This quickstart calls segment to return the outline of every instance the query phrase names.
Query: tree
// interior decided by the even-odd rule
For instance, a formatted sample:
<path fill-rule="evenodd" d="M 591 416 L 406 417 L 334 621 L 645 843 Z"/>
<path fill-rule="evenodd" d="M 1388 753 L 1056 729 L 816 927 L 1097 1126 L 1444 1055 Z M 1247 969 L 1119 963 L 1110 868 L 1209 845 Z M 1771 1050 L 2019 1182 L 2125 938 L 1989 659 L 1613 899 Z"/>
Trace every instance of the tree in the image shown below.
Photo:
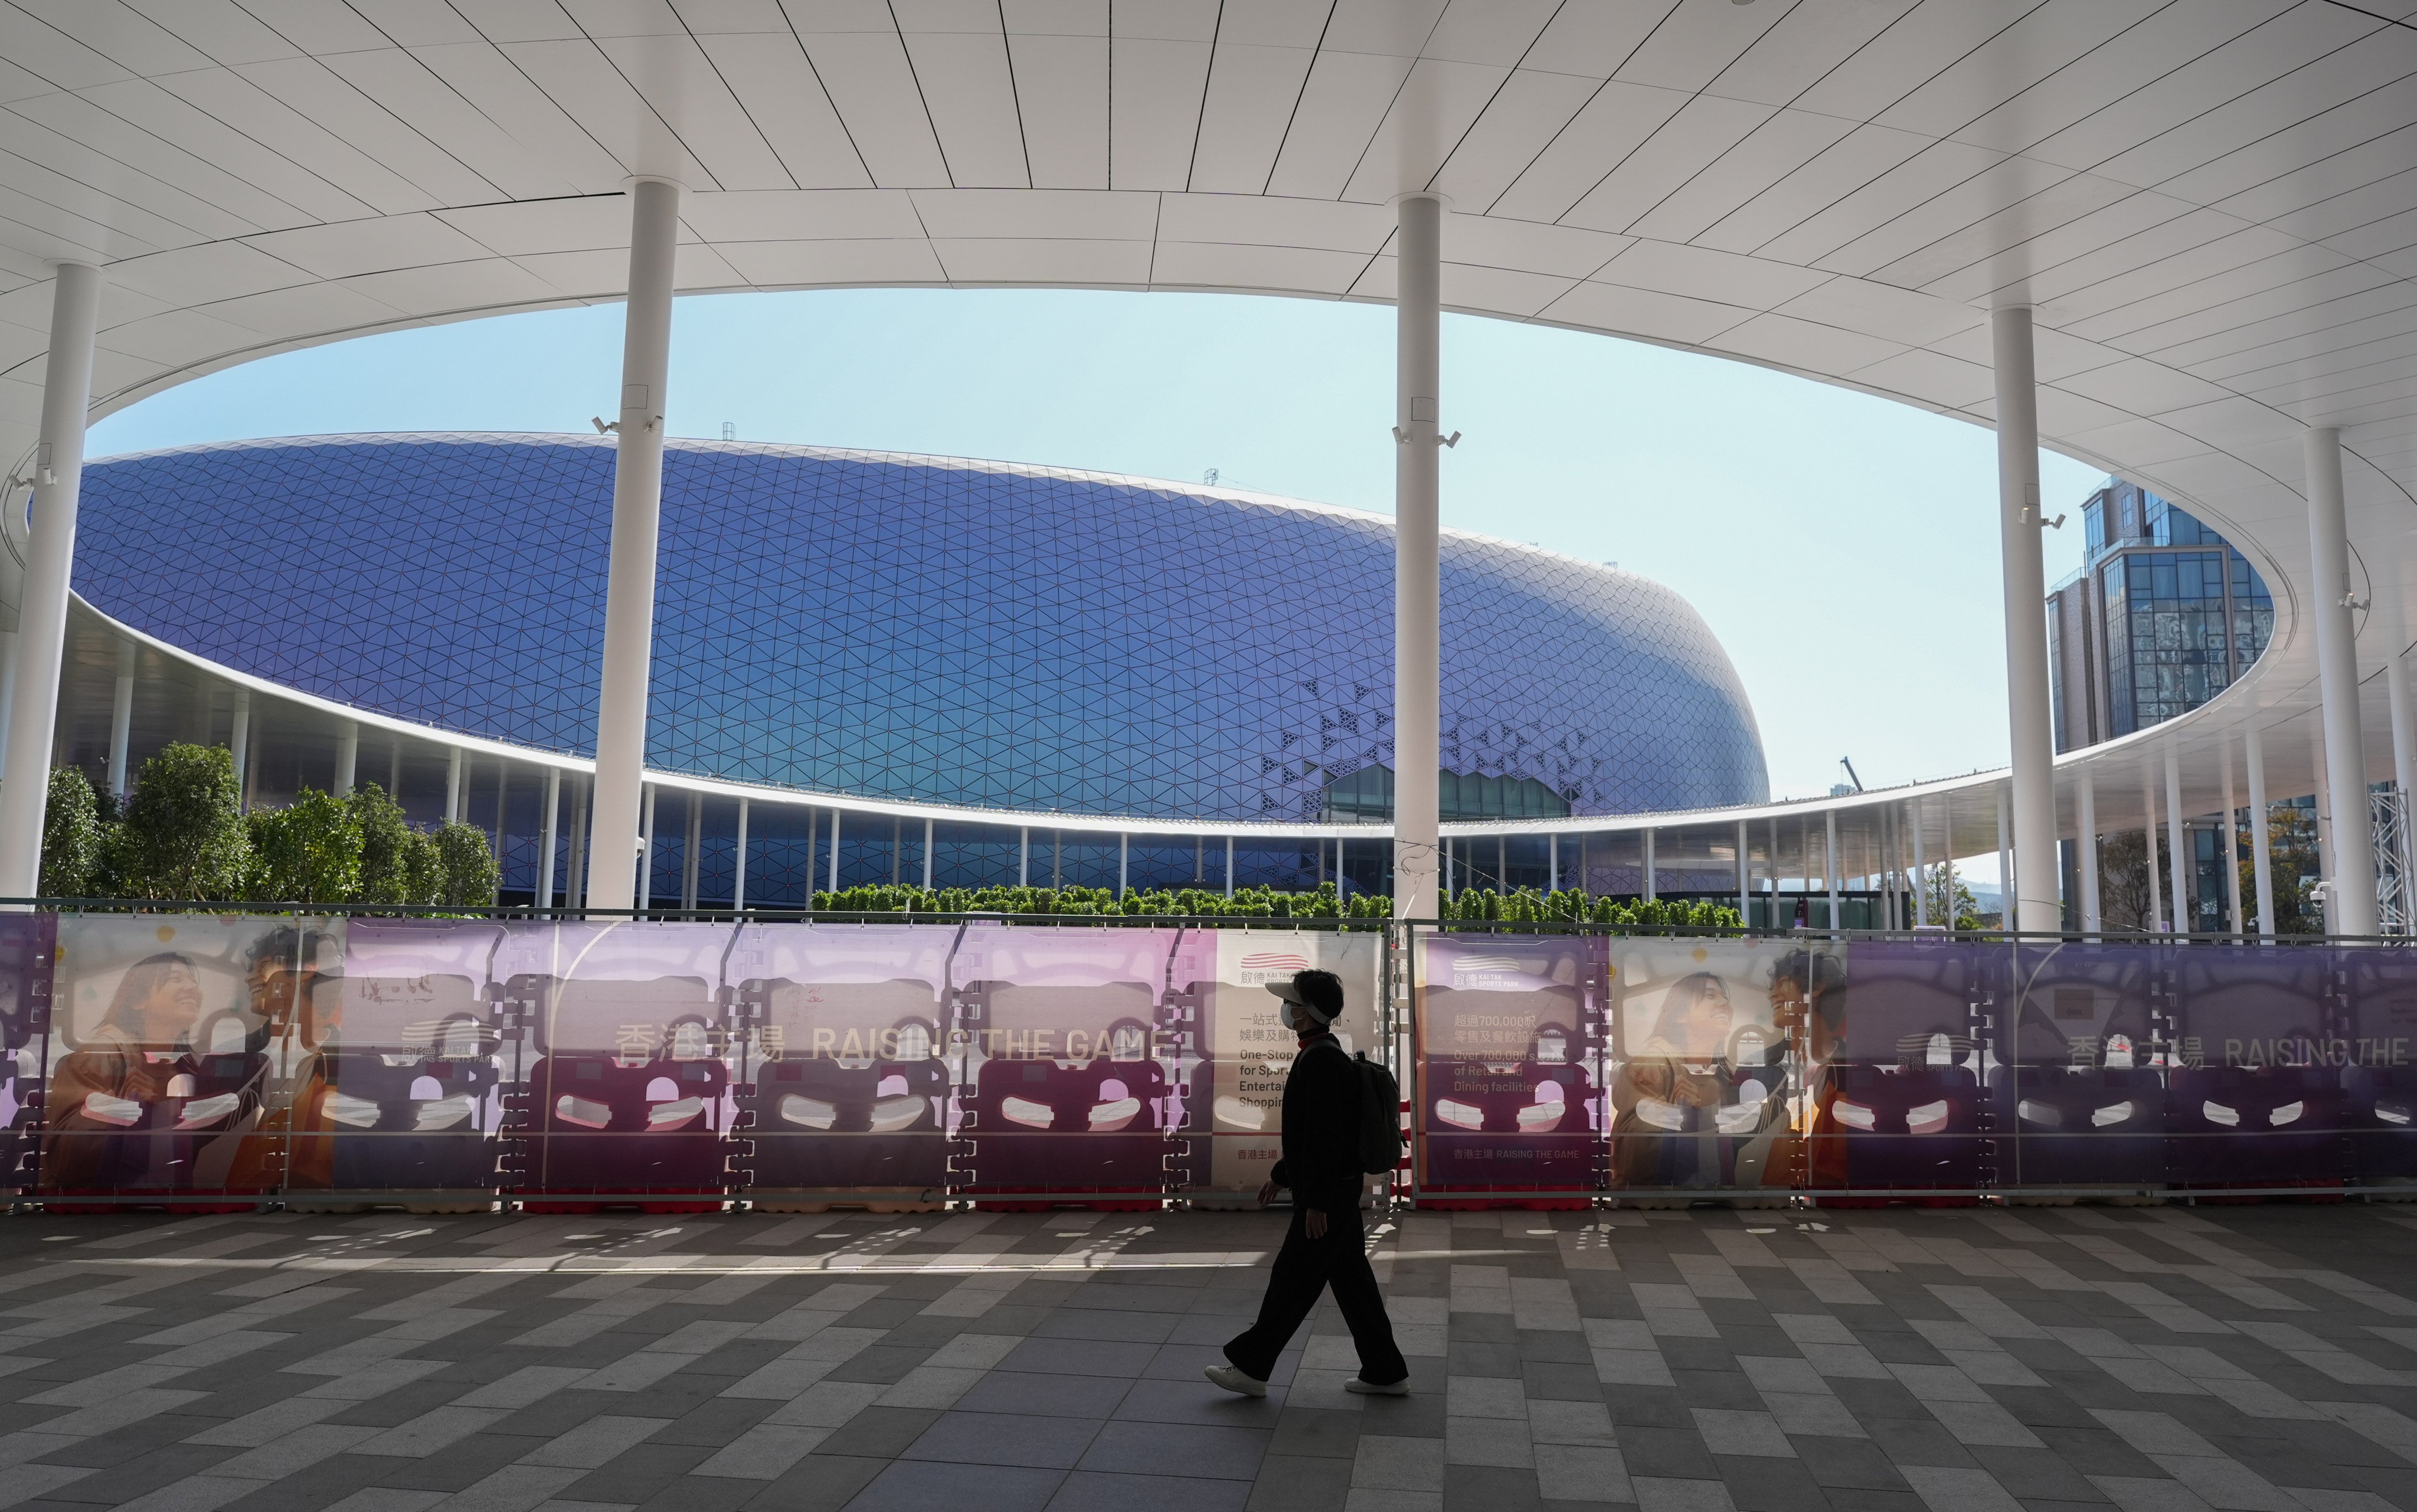
<path fill-rule="evenodd" d="M 1923 885 L 1928 917 L 1935 921 L 1942 921 L 1949 916 L 1948 868 L 1940 866 L 1929 868 Z M 1977 900 L 1959 876 L 1953 884 L 1953 929 L 1957 930 L 1977 930 L 1984 926 L 1979 914 Z"/>
<path fill-rule="evenodd" d="M 2153 932 L 2157 923 L 2156 900 L 2151 885 L 2146 837 L 2142 831 L 2127 831 L 2105 835 L 2099 848 L 2101 881 L 2101 916 L 2104 929 L 2111 932 Z"/>
<path fill-rule="evenodd" d="M 485 832 L 476 825 L 448 821 L 432 836 L 437 855 L 437 895 L 429 900 L 439 907 L 489 908 L 494 904 L 500 883 L 500 870 Z"/>
<path fill-rule="evenodd" d="M 353 900 L 367 904 L 401 905 L 427 901 L 433 893 L 433 869 L 426 887 L 415 887 L 412 858 L 415 837 L 400 806 L 375 783 L 364 783 L 344 800 L 349 813 L 361 837 L 357 882 Z"/>
<path fill-rule="evenodd" d="M 2321 877 L 2314 810 L 2285 804 L 2274 806 L 2269 824 L 2270 870 L 2278 934 L 2321 934 L 2325 928 L 2321 908 L 2313 898 L 2313 889 Z M 2254 860 L 2241 862 L 2242 888 L 2244 900 L 2256 899 Z"/>
<path fill-rule="evenodd" d="M 250 839 L 240 807 L 240 787 L 229 750 L 180 743 L 168 745 L 144 762 L 108 854 L 118 869 L 120 888 L 127 896 L 166 900 L 223 900 L 241 895 L 250 861 Z"/>
<path fill-rule="evenodd" d="M 363 847 L 362 830 L 349 804 L 324 792 L 305 787 L 289 806 L 248 816 L 253 862 L 248 893 L 254 901 L 336 904 L 356 900 L 359 889 Z"/>
<path fill-rule="evenodd" d="M 88 778 L 78 767 L 61 766 L 50 774 L 41 847 L 38 892 L 50 898 L 84 898 L 92 896 L 101 867 L 104 834 L 98 800 Z"/>

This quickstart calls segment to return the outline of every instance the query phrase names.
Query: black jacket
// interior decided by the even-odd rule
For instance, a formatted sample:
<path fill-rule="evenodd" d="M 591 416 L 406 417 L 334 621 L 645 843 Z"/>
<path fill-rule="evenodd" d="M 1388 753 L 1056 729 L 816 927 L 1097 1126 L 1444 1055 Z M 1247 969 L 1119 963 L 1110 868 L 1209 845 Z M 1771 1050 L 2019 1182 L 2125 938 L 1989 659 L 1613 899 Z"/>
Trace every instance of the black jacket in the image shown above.
<path fill-rule="evenodd" d="M 1331 1213 L 1357 1209 L 1362 1189 L 1359 1144 L 1361 1085 L 1359 1070 L 1330 1034 L 1318 1036 L 1299 1052 L 1288 1073 L 1283 1098 L 1282 1157 L 1271 1173 L 1273 1181 L 1293 1190 L 1296 1207 Z"/>

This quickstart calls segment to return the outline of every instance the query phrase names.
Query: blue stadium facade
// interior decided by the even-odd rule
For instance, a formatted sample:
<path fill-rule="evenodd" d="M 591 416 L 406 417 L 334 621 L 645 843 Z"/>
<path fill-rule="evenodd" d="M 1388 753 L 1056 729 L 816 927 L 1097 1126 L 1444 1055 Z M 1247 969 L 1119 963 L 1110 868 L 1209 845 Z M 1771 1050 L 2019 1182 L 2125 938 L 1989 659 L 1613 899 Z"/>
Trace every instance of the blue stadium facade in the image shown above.
<path fill-rule="evenodd" d="M 673 441 L 666 457 L 648 761 L 653 768 L 820 793 L 1043 813 L 1270 823 L 1378 817 L 1391 787 L 1392 544 L 1389 519 L 1247 494 L 1026 466 L 752 444 Z M 103 613 L 214 661 L 298 690 L 414 721 L 558 752 L 592 754 L 614 461 L 608 439 L 433 433 L 245 442 L 121 457 L 87 467 L 75 587 Z M 1443 537 L 1443 743 L 1448 818 L 1607 814 L 1760 802 L 1768 786 L 1755 718 L 1726 655 L 1683 599 L 1646 579 L 1517 545 L 1450 532 Z"/>

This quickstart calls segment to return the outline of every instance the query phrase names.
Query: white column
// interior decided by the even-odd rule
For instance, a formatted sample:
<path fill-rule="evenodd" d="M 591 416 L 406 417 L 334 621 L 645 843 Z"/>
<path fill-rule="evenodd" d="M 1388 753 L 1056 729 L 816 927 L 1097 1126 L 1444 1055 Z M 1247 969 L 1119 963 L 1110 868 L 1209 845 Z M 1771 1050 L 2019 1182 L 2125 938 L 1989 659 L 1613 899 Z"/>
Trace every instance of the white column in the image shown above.
<path fill-rule="evenodd" d="M 251 694 L 248 688 L 238 688 L 234 692 L 229 749 L 238 783 L 242 782 L 247 767 L 249 753 Z"/>
<path fill-rule="evenodd" d="M 2015 865 L 2012 853 L 2011 813 L 2012 800 L 2010 786 L 1997 789 L 1997 831 L 2000 878 L 2000 905 L 2001 926 L 2010 929 L 2019 929 L 2014 879 L 2012 874 Z"/>
<path fill-rule="evenodd" d="M 1826 812 L 1823 857 L 1829 929 L 1836 932 L 1842 928 L 1840 888 L 1840 859 L 1836 809 L 1832 809 Z"/>
<path fill-rule="evenodd" d="M 2271 860 L 2270 811 L 2260 732 L 2254 725 L 2245 733 L 2245 767 L 2252 834 L 2253 872 L 2259 936 L 2271 939 L 2277 933 Z"/>
<path fill-rule="evenodd" d="M 387 795 L 400 804 L 402 800 L 400 794 L 403 755 L 403 742 L 399 735 L 390 740 L 389 752 L 389 780 L 387 786 Z"/>
<path fill-rule="evenodd" d="M 692 791 L 688 795 L 687 824 L 683 839 L 682 910 L 692 910 L 697 906 L 700 869 L 698 853 L 701 847 L 702 833 L 701 829 L 702 810 L 701 794 Z"/>
<path fill-rule="evenodd" d="M 545 787 L 536 906 L 540 909 L 552 909 L 554 899 L 561 777 L 560 768 L 548 768 Z"/>
<path fill-rule="evenodd" d="M 1736 876 L 1738 891 L 1738 908 L 1741 926 L 1751 926 L 1750 838 L 1748 824 L 1740 820 L 1737 829 Z"/>
<path fill-rule="evenodd" d="M 1648 901 L 1657 899 L 1657 867 L 1655 852 L 1655 831 L 1648 828 L 1641 832 L 1641 897 Z"/>
<path fill-rule="evenodd" d="M 338 736 L 332 793 L 338 796 L 349 795 L 357 783 L 359 731 L 357 723 L 348 721 L 342 728 Z"/>
<path fill-rule="evenodd" d="M 19 639 L 17 630 L 0 631 L 0 777 L 5 777 L 5 759 L 10 710 L 12 706 Z M 5 498 L 0 498 L 0 506 L 5 506 Z"/>
<path fill-rule="evenodd" d="M 2311 609 L 2316 621 L 2319 679 L 2322 693 L 2325 768 L 2332 811 L 2333 853 L 2327 856 L 2328 928 L 2333 933 L 2368 936 L 2379 932 L 2372 832 L 2361 722 L 2354 625 L 2350 607 L 2344 497 L 2338 431 L 2314 427 L 2303 433 L 2311 547 Z"/>
<path fill-rule="evenodd" d="M 1026 826 L 1019 829 L 1019 865 L 1018 886 L 1029 886 L 1029 869 L 1030 854 L 1029 827 Z"/>
<path fill-rule="evenodd" d="M 640 839 L 635 847 L 636 863 L 632 892 L 636 907 L 651 907 L 659 790 L 651 784 L 642 787 L 642 808 Z M 599 850 L 600 855 L 612 854 Z M 614 868 L 615 871 L 631 869 Z"/>
<path fill-rule="evenodd" d="M 1394 906 L 1397 918 L 1433 918 L 1439 912 L 1437 881 L 1439 832 L 1439 304 L 1441 202 L 1431 195 L 1411 195 L 1397 202 L 1397 319 L 1396 524 Z"/>
<path fill-rule="evenodd" d="M 644 763 L 661 503 L 663 435 L 674 274 L 680 188 L 668 180 L 640 177 L 630 185 L 631 218 L 629 283 L 597 740 L 596 791 L 591 818 L 594 854 L 601 860 L 591 882 L 592 902 L 602 909 L 628 909 L 634 892 L 630 859 L 636 854 Z"/>
<path fill-rule="evenodd" d="M 1229 835 L 1225 841 L 1224 896 L 1231 898 L 1234 892 L 1234 838 Z"/>
<path fill-rule="evenodd" d="M 2197 919 L 2195 890 L 2195 857 L 2191 854 L 2182 811 L 2179 754 L 2169 744 L 2164 753 L 2169 876 L 2166 880 L 2170 892 L 2174 933 L 2192 932 Z"/>
<path fill-rule="evenodd" d="M 1929 900 L 1927 894 L 1927 864 L 1924 840 L 1924 828 L 1921 805 L 1918 800 L 1909 805 L 1913 850 L 1915 913 L 1915 928 L 1925 928 L 1931 923 Z M 1949 905 L 1951 917 L 1947 922 L 1952 926 L 1952 895 Z"/>
<path fill-rule="evenodd" d="M 17 779 L 0 786 L 0 897 L 31 898 L 38 887 L 42 832 L 62 664 L 101 279 L 98 269 L 82 263 L 55 265 L 52 322 L 47 352 L 27 558 L 23 573 L 5 769 Z"/>
<path fill-rule="evenodd" d="M 2094 782 L 2086 769 L 2078 774 L 2076 794 L 2078 825 L 2077 864 L 2079 878 L 2082 931 L 2095 938 L 2103 929 L 2103 920 L 2097 821 L 2094 795 Z"/>
<path fill-rule="evenodd" d="M 2024 931 L 2053 932 L 2061 929 L 2053 770 L 2053 737 L 2046 638 L 2031 310 L 2008 306 L 1993 312 L 2001 552 L 2009 701 L 2014 877 L 2000 881 L 2009 897 L 2005 922 Z"/>
<path fill-rule="evenodd" d="M 587 870 L 586 824 L 588 784 L 574 780 L 571 819 L 566 854 L 566 907 L 583 908 Z"/>
<path fill-rule="evenodd" d="M 1560 879 L 1558 832 L 1548 836 L 1548 866 L 1551 879 L 1545 892 L 1549 893 L 1559 890 Z M 1340 845 L 1338 841 L 1338 857 L 1340 854 Z M 1341 863 L 1338 859 L 1338 871 Z"/>
<path fill-rule="evenodd" d="M 935 879 L 934 855 L 935 821 L 927 817 L 923 840 L 922 869 L 922 888 L 926 891 L 933 890 Z"/>
<path fill-rule="evenodd" d="M 2145 815 L 2143 831 L 2149 876 L 2149 932 L 2157 932 L 2162 927 L 2160 916 L 2165 906 L 2161 897 L 2163 890 L 2162 870 L 2158 856 L 2158 802 L 2152 775 L 2144 768 L 2142 775 Z"/>
<path fill-rule="evenodd" d="M 2402 875 L 2402 906 L 2409 933 L 2417 933 L 2417 738 L 2412 738 L 2411 704 L 2402 636 L 2395 632 L 2387 650 L 2386 667 L 2395 786 L 2402 797 L 2403 811 L 2401 856 L 2396 857 Z"/>
<path fill-rule="evenodd" d="M 2238 860 L 2238 809 L 2230 748 L 2227 744 L 2220 749 L 2220 766 L 2224 810 L 2220 831 L 2221 839 L 2219 849 L 2224 876 L 2227 915 L 2227 932 L 2237 937 L 2243 933 L 2242 900 L 2240 888 Z"/>
<path fill-rule="evenodd" d="M 830 846 L 828 890 L 836 893 L 839 889 L 840 863 L 840 842 L 842 831 L 842 810 L 833 809 L 829 840 Z"/>
<path fill-rule="evenodd" d="M 743 795 L 739 800 L 734 862 L 734 886 L 732 907 L 734 913 L 744 912 L 747 872 L 749 828 L 752 803 Z"/>
<path fill-rule="evenodd" d="M 1129 869 L 1129 836 L 1119 833 L 1119 868 L 1117 896 L 1120 900 L 1127 891 Z M 1322 861 L 1322 846 L 1320 852 Z"/>
<path fill-rule="evenodd" d="M 445 819 L 448 824 L 460 822 L 464 782 L 464 756 L 461 748 L 456 747 L 448 749 L 448 758 Z"/>
<path fill-rule="evenodd" d="M 114 690 L 111 737 L 106 780 L 107 792 L 121 798 L 127 792 L 129 753 L 136 658 L 135 648 L 129 643 L 120 647 Z"/>

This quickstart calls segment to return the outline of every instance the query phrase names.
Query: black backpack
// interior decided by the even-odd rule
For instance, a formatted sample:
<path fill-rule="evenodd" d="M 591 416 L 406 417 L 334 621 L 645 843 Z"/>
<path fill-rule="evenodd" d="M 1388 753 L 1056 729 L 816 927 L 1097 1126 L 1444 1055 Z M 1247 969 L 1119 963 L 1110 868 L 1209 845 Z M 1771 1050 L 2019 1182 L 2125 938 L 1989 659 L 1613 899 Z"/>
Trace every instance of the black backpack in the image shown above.
<path fill-rule="evenodd" d="M 1352 1056 L 1361 1089 L 1359 1156 L 1361 1172 L 1368 1175 L 1389 1174 L 1398 1170 L 1404 1151 L 1399 1114 L 1400 1096 L 1397 1081 L 1388 1068 L 1359 1051 Z"/>

